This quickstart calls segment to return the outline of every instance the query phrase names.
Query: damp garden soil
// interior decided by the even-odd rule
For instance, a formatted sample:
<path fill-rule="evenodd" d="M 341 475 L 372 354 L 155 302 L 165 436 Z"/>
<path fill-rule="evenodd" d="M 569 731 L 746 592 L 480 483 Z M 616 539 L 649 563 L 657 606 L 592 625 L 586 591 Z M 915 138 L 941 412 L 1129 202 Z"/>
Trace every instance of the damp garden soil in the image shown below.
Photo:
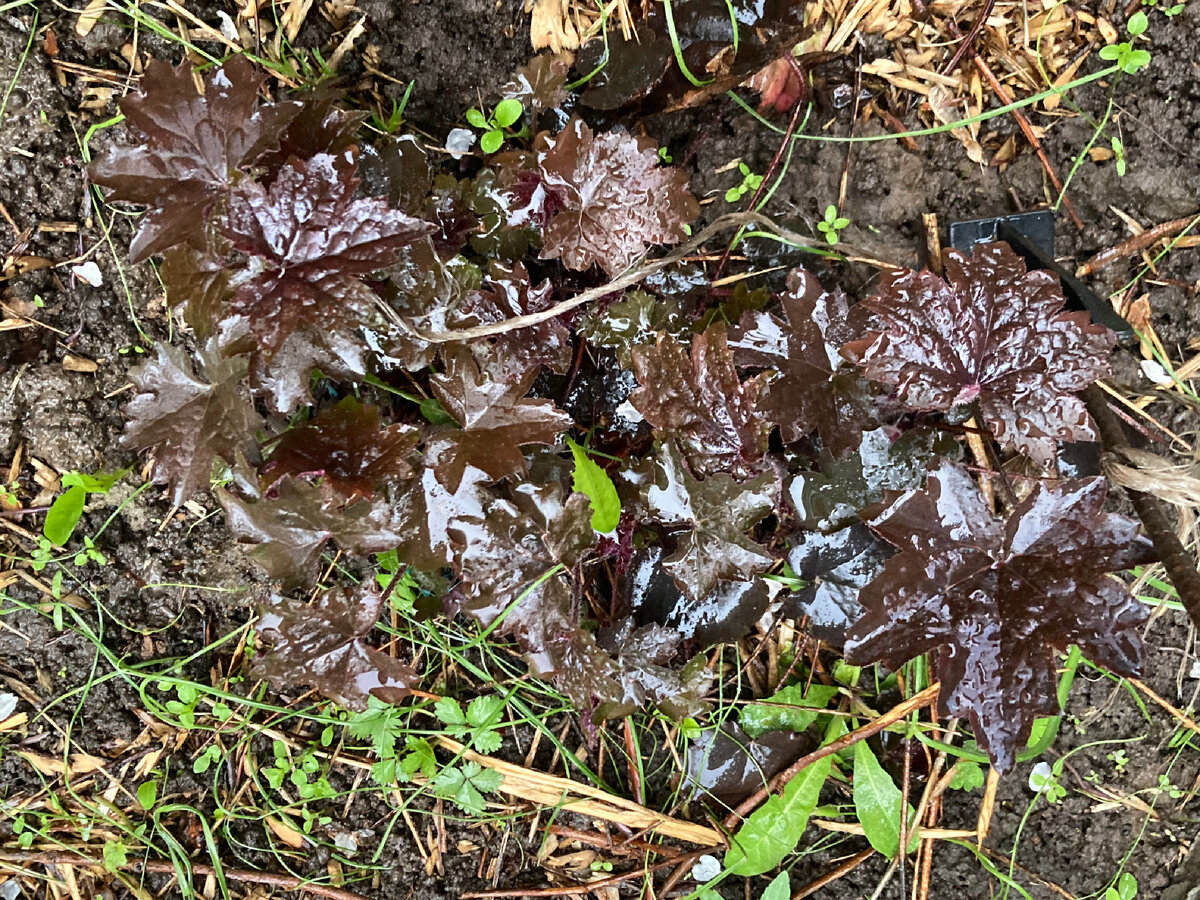
<path fill-rule="evenodd" d="M 0 86 L 13 85 L 0 125 L 0 200 L 18 230 L 31 229 L 24 255 L 62 262 L 94 247 L 104 285 L 93 289 L 62 269 L 40 269 L 6 279 L 3 302 L 49 327 L 0 331 L 0 461 L 22 452 L 60 471 L 110 469 L 135 464 L 135 456 L 119 444 L 126 373 L 138 356 L 139 328 L 157 338 L 169 331 L 159 286 L 149 265 L 118 268 L 133 229 L 125 216 L 114 218 L 110 246 L 88 202 L 78 138 L 87 125 L 116 113 L 112 104 L 82 118 L 76 80 L 59 82 L 38 37 L 25 57 L 33 6 L 0 11 Z M 87 567 L 86 577 L 111 614 L 104 639 L 114 652 L 135 661 L 188 655 L 239 626 L 252 614 L 248 588 L 262 577 L 230 540 L 214 501 L 198 498 L 212 516 L 174 515 L 160 491 L 150 489 L 125 504 L 97 540 L 109 565 Z M 1075 262 L 1126 237 L 1114 206 L 1147 224 L 1196 213 L 1200 181 L 1193 136 L 1200 132 L 1200 4 L 1171 19 L 1155 19 L 1150 72 L 1123 80 L 1115 98 L 1130 172 L 1118 179 L 1113 166 L 1081 165 L 1069 193 L 1087 227 L 1080 233 L 1060 221 L 1058 255 Z M 487 0 L 361 1 L 385 74 L 416 83 L 408 110 L 413 124 L 440 138 L 530 55 L 527 20 L 518 3 Z M 943 223 L 1037 205 L 1046 197 L 1042 170 L 1032 152 L 1023 152 L 1003 170 L 974 166 L 949 134 L 920 139 L 916 153 L 893 141 L 853 144 L 845 214 L 888 261 L 918 265 L 922 212 L 937 212 Z M 1020 837 L 1017 877 L 1035 899 L 1060 896 L 1045 881 L 1081 898 L 1099 889 L 1125 861 L 1145 896 L 1183 898 L 1200 880 L 1180 863 L 1200 829 L 1194 803 L 1159 802 L 1154 816 L 1072 790 L 1059 806 L 1039 804 Z M 1091 788 L 1081 777 L 1092 771 L 1122 795 L 1154 788 L 1172 757 L 1173 721 L 1152 707 L 1145 713 L 1128 692 L 1106 677 L 1087 672 L 1075 681 L 1055 754 L 1095 741 L 1145 736 L 1121 746 L 1130 760 L 1118 770 L 1103 744 L 1073 755 L 1070 788 Z M 716 171 L 738 157 L 762 173 L 777 149 L 778 136 L 718 100 L 701 111 L 654 117 L 641 124 L 687 168 L 697 197 L 722 196 L 735 174 Z M 57 631 L 45 617 L 19 611 L 5 615 L 0 632 L 0 677 L 48 703 L 84 683 L 95 659 L 92 646 L 72 630 Z M 429 876 L 406 828 L 393 829 L 381 858 L 385 867 L 373 896 L 436 898 L 492 887 L 477 877 L 478 856 L 453 852 L 460 839 L 499 848 L 498 837 L 450 822 L 444 875 Z M 101 757 L 139 734 L 138 694 L 115 678 L 93 687 L 82 705 L 58 705 L 50 718 L 73 721 L 79 749 Z M 780 218 L 814 219 L 837 196 L 847 145 L 801 142 L 769 209 Z M 1191 249 L 1169 255 L 1151 292 L 1155 326 L 1170 352 L 1200 336 L 1200 254 Z M 1183 708 L 1195 697 L 1188 629 L 1183 613 L 1167 612 L 1149 625 L 1144 682 Z M 85 40 L 74 36 L 74 15 L 48 2 L 37 8 L 39 30 L 54 22 L 60 59 L 109 68 L 126 32 L 103 20 Z M 1002 890 L 968 850 L 942 843 L 936 849 L 931 898 L 984 898 Z M 1028 763 L 1002 780 L 987 846 L 1007 855 L 1031 796 Z M 541 836 L 519 819 L 507 844 L 500 887 L 545 884 L 534 861 Z M 1053 120 L 1044 142 L 1051 160 L 1064 172 L 1091 134 L 1083 119 Z M 835 899 L 871 896 L 887 866 L 878 856 L 816 895 Z M 38 777 L 18 756 L 0 755 L 0 796 L 36 789 Z M 94 497 L 79 532 L 94 534 L 134 490 L 128 478 L 107 497 Z M 382 803 L 360 793 L 343 825 L 372 832 L 388 813 Z M 854 840 L 830 854 L 806 855 L 792 871 L 794 888 L 826 870 L 834 857 L 862 848 Z M 945 827 L 973 828 L 979 792 L 946 800 Z M 860 297 L 873 272 L 855 267 L 819 273 Z M 186 766 L 175 768 L 168 790 L 199 798 L 205 786 Z M 1187 789 L 1200 774 L 1195 753 L 1179 757 L 1170 780 Z M 847 134 L 851 109 L 820 109 L 820 125 L 831 134 Z M 1193 412 L 1159 405 L 1167 424 L 1180 431 L 1197 430 Z M 1071 97 L 1086 111 L 1103 110 L 1104 88 L 1091 85 Z M 330 36 L 314 15 L 296 43 L 318 46 Z M 65 371 L 67 349 L 100 364 L 94 373 Z M 1100 287 L 1117 288 L 1132 272 L 1120 264 L 1100 274 Z M 175 62 L 179 49 L 143 34 L 143 48 Z M 43 599 L 32 587 L 16 581 L 6 591 L 31 604 Z M 818 73 L 821 82 L 853 77 L 839 62 Z M 29 747 L 55 740 L 53 729 L 32 728 Z M 315 853 L 301 870 L 320 873 L 326 862 Z M 192 12 L 207 21 L 218 18 L 201 3 Z M 900 898 L 899 878 L 879 896 Z M 770 259 L 775 265 L 800 262 L 785 255 Z M 1004 117 L 984 127 L 1012 129 Z M 211 591 L 159 585 L 204 585 Z M 1134 380 L 1136 366 L 1118 368 Z"/>

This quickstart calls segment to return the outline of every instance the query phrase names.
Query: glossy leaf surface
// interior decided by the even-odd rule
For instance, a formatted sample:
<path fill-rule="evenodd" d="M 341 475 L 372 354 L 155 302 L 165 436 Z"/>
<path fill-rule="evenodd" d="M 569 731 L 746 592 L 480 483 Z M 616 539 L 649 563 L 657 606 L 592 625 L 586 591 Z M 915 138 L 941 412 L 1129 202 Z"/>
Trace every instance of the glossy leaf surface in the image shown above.
<path fill-rule="evenodd" d="M 905 404 L 913 410 L 941 410 L 966 416 L 977 404 L 984 422 L 1002 445 L 1014 447 L 1045 466 L 1054 460 L 1056 440 L 1076 441 L 1094 438 L 1093 424 L 1077 393 L 1108 372 L 1107 356 L 1116 336 L 1105 327 L 1092 324 L 1087 313 L 1063 312 L 1064 299 L 1056 277 L 1042 271 L 1027 272 L 1023 261 L 1004 243 L 980 244 L 971 259 L 951 250 L 947 256 L 945 281 L 929 272 L 896 271 L 883 276 L 878 294 L 862 303 L 876 315 L 879 330 L 867 338 L 847 344 L 843 351 L 860 365 L 868 378 L 894 386 Z"/>
<path fill-rule="evenodd" d="M 1141 626 L 1147 613 L 1122 583 L 1107 575 L 1149 561 L 1154 555 L 1149 541 L 1138 534 L 1136 522 L 1102 510 L 1107 491 L 1102 478 L 1039 483 L 1008 519 L 996 518 L 965 471 L 945 462 L 929 477 L 926 491 L 909 491 L 870 527 L 900 550 L 859 594 L 867 613 L 851 627 L 846 643 L 846 660 L 858 665 L 880 660 L 895 668 L 912 657 L 936 649 L 942 715 L 969 717 L 976 739 L 999 771 L 1008 771 L 1036 716 L 1058 714 L 1056 667 L 1058 653 L 1074 643 L 1090 659 L 1119 674 L 1136 674 L 1142 658 Z"/>
<path fill-rule="evenodd" d="M 584 270 L 597 263 L 610 275 L 616 275 L 639 259 L 651 245 L 675 243 L 687 236 L 684 227 L 698 215 L 698 204 L 687 188 L 687 177 L 682 170 L 660 166 L 656 143 L 650 138 L 610 132 L 597 135 L 579 118 L 573 118 L 559 134 L 546 140 L 546 148 L 539 153 L 539 168 L 544 189 L 556 209 L 543 232 L 543 258 L 559 258 L 570 269 Z"/>
<path fill-rule="evenodd" d="M 378 620 L 382 605 L 382 596 L 365 582 L 363 586 L 325 591 L 312 603 L 274 595 L 256 627 L 256 635 L 267 647 L 255 656 L 255 669 L 258 675 L 280 684 L 311 686 L 340 705 L 353 710 L 366 710 L 370 696 L 391 704 L 406 697 L 419 680 L 414 670 L 364 641 Z"/>

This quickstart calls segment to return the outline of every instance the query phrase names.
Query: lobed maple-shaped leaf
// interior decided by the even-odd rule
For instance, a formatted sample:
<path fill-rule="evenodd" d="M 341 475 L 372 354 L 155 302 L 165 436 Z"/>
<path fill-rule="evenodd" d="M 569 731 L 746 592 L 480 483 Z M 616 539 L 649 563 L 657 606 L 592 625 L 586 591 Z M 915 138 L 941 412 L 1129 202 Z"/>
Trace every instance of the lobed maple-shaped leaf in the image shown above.
<path fill-rule="evenodd" d="M 490 339 L 470 344 L 481 367 L 498 379 L 515 381 L 544 366 L 560 373 L 566 372 L 572 361 L 571 333 L 560 320 L 552 320 L 502 334 Z M 508 265 L 498 261 L 492 261 L 481 289 L 471 292 L 462 305 L 460 313 L 471 318 L 474 324 L 490 324 L 541 311 L 553 304 L 554 289 L 549 280 L 534 286 L 522 262 Z"/>
<path fill-rule="evenodd" d="M 674 335 L 683 333 L 686 328 L 684 318 L 674 298 L 660 299 L 643 291 L 635 290 L 629 292 L 603 310 L 588 312 L 580 322 L 578 330 L 594 346 L 613 348 L 621 365 L 629 370 L 633 367 L 632 350 L 637 346 L 655 343 L 659 331 Z"/>
<path fill-rule="evenodd" d="M 232 295 L 229 270 L 216 259 L 187 245 L 177 245 L 166 251 L 159 271 L 165 289 L 167 305 L 172 309 L 182 306 L 184 321 L 200 339 L 207 340 L 216 332 L 228 301 Z"/>
<path fill-rule="evenodd" d="M 663 447 L 655 466 L 655 483 L 649 489 L 647 499 L 650 517 L 666 526 L 682 526 L 685 530 L 676 537 L 676 548 L 663 562 L 664 568 L 671 574 L 681 591 L 698 603 L 706 600 L 722 580 L 748 580 L 771 564 L 773 559 L 763 548 L 747 536 L 747 531 L 773 510 L 777 488 L 774 473 L 766 472 L 743 484 L 727 474 L 714 474 L 701 481 L 692 476 L 678 450 L 668 442 Z"/>
<path fill-rule="evenodd" d="M 875 533 L 900 549 L 858 596 L 867 611 L 846 636 L 846 660 L 858 665 L 881 660 L 894 669 L 916 655 L 938 649 L 939 704 L 943 716 L 969 716 L 977 740 L 1000 772 L 1011 770 L 1020 742 L 1028 736 L 1035 716 L 1057 714 L 1056 652 L 1076 644 L 1088 658 L 1124 676 L 1137 673 L 1142 655 L 1140 627 L 1147 614 L 1123 583 L 1107 575 L 1154 559 L 1152 547 L 1133 521 L 1104 511 L 1106 484 L 1102 478 L 1040 482 L 1006 519 L 996 518 L 966 471 L 944 462 L 929 475 L 925 491 L 909 491 L 870 526 Z"/>
<path fill-rule="evenodd" d="M 630 402 L 661 436 L 678 438 L 690 461 L 699 472 L 728 471 L 747 472 L 765 451 L 769 424 L 758 412 L 758 403 L 769 376 L 760 374 L 742 383 L 727 343 L 725 323 L 718 322 L 693 338 L 690 357 L 684 344 L 666 335 L 660 335 L 655 345 L 634 348 L 632 354 L 635 374 L 641 386 L 629 396 Z"/>
<path fill-rule="evenodd" d="M 460 428 L 444 431 L 431 441 L 426 454 L 434 463 L 438 479 L 453 492 L 457 489 L 466 469 L 472 466 L 481 470 L 494 480 L 525 473 L 527 467 L 520 447 L 535 444 L 552 444 L 571 424 L 570 418 L 555 407 L 551 400 L 525 398 L 537 372 L 532 370 L 515 382 L 497 381 L 481 368 L 467 348 L 457 347 L 446 352 L 446 371 L 430 379 L 434 395 Z"/>
<path fill-rule="evenodd" d="M 378 486 L 384 482 L 412 477 L 413 469 L 408 458 L 418 441 L 418 429 L 411 425 L 395 424 L 385 427 L 381 425 L 379 408 L 362 403 L 352 396 L 347 396 L 309 422 L 284 432 L 260 471 L 265 487 L 285 476 L 318 475 L 336 491 L 348 500 L 371 497 Z"/>
<path fill-rule="evenodd" d="M 286 591 L 312 583 L 316 580 L 321 552 L 331 538 L 346 552 L 363 556 L 392 550 L 402 541 L 391 504 L 385 500 L 371 501 L 361 500 L 348 504 L 327 485 L 314 485 L 302 479 L 287 479 L 270 494 L 256 501 L 248 501 L 226 491 L 218 491 L 218 498 L 225 510 L 228 527 L 238 540 L 258 545 L 249 553 L 272 579 L 281 582 Z"/>
<path fill-rule="evenodd" d="M 130 371 L 129 376 L 139 391 L 125 408 L 127 422 L 123 443 L 141 450 L 152 450 L 156 459 L 156 478 L 171 485 L 173 504 L 179 505 L 209 485 L 215 457 L 234 466 L 239 453 L 256 456 L 255 432 L 262 423 L 251 402 L 243 380 L 248 367 L 245 358 L 222 356 L 217 340 L 212 338 L 200 354 L 203 378 L 198 374 L 184 349 L 163 343 L 158 344 L 156 358 Z"/>
<path fill-rule="evenodd" d="M 501 97 L 508 99 L 515 99 L 521 102 L 523 109 L 536 118 L 543 110 L 560 108 L 567 98 L 566 80 L 570 70 L 569 56 L 542 53 L 532 58 L 529 63 L 515 70 L 512 77 L 501 89 Z"/>
<path fill-rule="evenodd" d="M 251 257 L 251 265 L 236 283 L 231 309 L 246 318 L 252 335 L 266 359 L 269 378 L 281 383 L 275 391 L 276 407 L 285 412 L 297 401 L 295 382 L 306 382 L 310 368 L 320 366 L 328 375 L 362 376 L 362 352 L 350 348 L 362 341 L 349 338 L 361 324 L 371 320 L 374 298 L 358 277 L 398 262 L 403 247 L 433 231 L 433 226 L 391 208 L 381 199 L 355 199 L 357 154 L 352 148 L 337 155 L 324 154 L 287 164 L 267 188 L 250 180 L 241 181 L 231 196 L 221 230 L 235 248 Z"/>
<path fill-rule="evenodd" d="M 281 133 L 301 108 L 293 102 L 256 106 L 257 91 L 265 79 L 244 56 L 234 57 L 206 77 L 203 95 L 198 91 L 190 62 L 174 67 L 152 59 L 142 76 L 142 92 L 126 97 L 119 106 L 129 125 L 145 139 L 142 145 L 115 149 L 88 165 L 91 180 L 112 189 L 108 199 L 129 201 L 149 206 L 130 247 L 130 258 L 136 263 L 173 245 L 185 242 L 203 250 L 205 217 L 213 206 L 230 188 L 239 169 L 244 169 L 277 145 Z"/>
<path fill-rule="evenodd" d="M 862 304 L 874 313 L 881 330 L 842 349 L 846 355 L 861 366 L 868 378 L 895 386 L 903 402 L 912 410 L 966 411 L 975 404 L 997 440 L 1046 465 L 1054 460 L 1057 440 L 1077 441 L 1094 438 L 1094 426 L 1081 400 L 1073 395 L 1109 371 L 1107 356 L 1116 336 L 1104 326 L 1092 324 L 1087 313 L 1061 312 L 1065 302 L 1056 277 L 1041 271 L 1027 272 L 1023 260 L 1004 243 L 979 244 L 970 260 L 953 250 L 947 255 L 945 281 L 929 272 L 896 271 L 884 276 L 879 293 Z"/>
<path fill-rule="evenodd" d="M 254 670 L 256 675 L 280 684 L 310 686 L 345 708 L 358 711 L 367 709 L 370 696 L 391 704 L 408 696 L 419 681 L 418 673 L 394 658 L 370 646 L 365 639 L 379 619 L 383 598 L 370 579 L 353 588 L 339 588 L 323 592 L 312 603 L 272 594 L 272 603 L 264 607 L 256 629 L 257 637 L 267 646 L 255 655 Z"/>
<path fill-rule="evenodd" d="M 631 266 L 651 245 L 676 243 L 686 236 L 685 226 L 698 215 L 699 206 L 687 187 L 687 175 L 679 168 L 660 166 L 656 142 L 650 137 L 608 132 L 596 136 L 582 120 L 574 117 L 558 135 L 545 138 L 545 147 L 539 151 L 539 169 L 549 208 L 556 209 L 543 232 L 543 258 L 560 258 L 569 269 L 584 270 L 597 263 L 611 276 Z"/>
<path fill-rule="evenodd" d="M 790 272 L 783 300 L 783 319 L 761 311 L 746 312 L 728 340 L 737 366 L 776 370 L 778 376 L 771 380 L 757 406 L 762 416 L 779 426 L 784 442 L 795 442 L 817 429 L 826 448 L 838 456 L 857 445 L 861 426 L 871 415 L 857 379 L 846 373 L 839 373 L 839 349 L 853 334 L 850 309 L 843 292 L 824 292 L 815 278 L 801 268 Z"/>

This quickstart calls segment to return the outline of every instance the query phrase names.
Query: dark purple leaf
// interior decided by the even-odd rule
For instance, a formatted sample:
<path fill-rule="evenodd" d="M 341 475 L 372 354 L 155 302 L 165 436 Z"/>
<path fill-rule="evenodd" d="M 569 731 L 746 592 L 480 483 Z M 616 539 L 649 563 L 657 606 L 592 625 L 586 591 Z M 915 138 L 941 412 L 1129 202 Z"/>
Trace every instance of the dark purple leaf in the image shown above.
<path fill-rule="evenodd" d="M 663 446 L 655 468 L 655 484 L 648 489 L 649 517 L 668 527 L 679 526 L 682 530 L 675 538 L 677 548 L 662 562 L 681 590 L 694 601 L 701 602 L 708 598 L 722 580 L 749 579 L 773 563 L 772 557 L 745 533 L 773 510 L 777 487 L 773 473 L 767 472 L 743 484 L 726 474 L 715 474 L 700 482 L 689 472 L 678 450 L 668 443 Z"/>
<path fill-rule="evenodd" d="M 536 56 L 527 64 L 517 69 L 509 82 L 501 88 L 501 96 L 506 99 L 515 99 L 521 102 L 523 109 L 532 116 L 535 122 L 538 114 L 545 110 L 559 108 L 569 96 L 565 86 L 570 67 L 568 58 L 543 53 Z"/>
<path fill-rule="evenodd" d="M 676 243 L 686 236 L 685 226 L 698 215 L 698 204 L 687 188 L 687 176 L 682 170 L 658 165 L 657 144 L 653 139 L 612 132 L 595 135 L 587 125 L 575 117 L 557 136 L 545 138 L 545 146 L 538 155 L 543 188 L 556 211 L 543 231 L 543 258 L 560 258 L 568 268 L 584 270 L 597 263 L 610 275 L 616 275 L 637 261 L 651 245 Z"/>
<path fill-rule="evenodd" d="M 682 592 L 663 564 L 664 550 L 659 546 L 651 546 L 637 553 L 624 580 L 626 604 L 639 622 L 663 625 L 687 639 L 705 646 L 721 642 L 736 641 L 748 634 L 766 611 L 770 601 L 770 592 L 763 579 L 722 581 L 700 601 L 693 600 Z"/>
<path fill-rule="evenodd" d="M 285 591 L 311 584 L 316 580 L 321 552 L 331 538 L 346 552 L 358 555 L 386 552 L 398 546 L 403 537 L 397 530 L 392 504 L 384 500 L 372 502 L 361 500 L 348 505 L 326 485 L 315 485 L 303 480 L 289 479 L 282 482 L 271 494 L 256 501 L 246 501 L 226 491 L 218 491 L 218 498 L 225 509 L 228 528 L 239 541 L 257 544 L 250 554 L 272 579 L 281 582 Z"/>
<path fill-rule="evenodd" d="M 266 358 L 269 379 L 283 383 L 274 398 L 279 411 L 289 411 L 288 401 L 295 402 L 295 381 L 305 381 L 311 368 L 319 365 L 328 375 L 362 376 L 362 350 L 349 352 L 346 335 L 353 335 L 360 324 L 372 321 L 373 295 L 357 277 L 396 263 L 404 247 L 434 230 L 432 226 L 391 208 L 379 199 L 354 199 L 356 154 L 346 150 L 338 156 L 325 154 L 286 165 L 267 189 L 248 179 L 240 183 L 232 195 L 222 231 L 238 250 L 254 258 L 254 263 L 236 283 L 232 309 L 247 319 L 250 330 Z"/>
<path fill-rule="evenodd" d="M 622 367 L 633 369 L 632 351 L 635 347 L 655 344 L 659 331 L 678 337 L 686 330 L 684 318 L 673 299 L 661 300 L 644 291 L 633 290 L 603 310 L 588 313 L 580 323 L 578 330 L 593 346 L 613 348 Z"/>
<path fill-rule="evenodd" d="M 927 490 L 908 492 L 870 527 L 900 550 L 859 594 L 867 614 L 852 626 L 846 641 L 846 660 L 859 665 L 881 660 L 894 669 L 916 655 L 938 649 L 939 706 L 943 716 L 969 716 L 977 740 L 999 771 L 1008 771 L 1036 716 L 1057 714 L 1056 652 L 1077 644 L 1087 658 L 1123 676 L 1137 673 L 1143 655 L 1140 628 L 1147 614 L 1123 584 L 1107 575 L 1154 559 L 1152 547 L 1133 521 L 1103 510 L 1107 486 L 1101 478 L 1038 483 L 1007 519 L 996 518 L 965 471 L 946 462 L 929 475 Z"/>
<path fill-rule="evenodd" d="M 837 529 L 857 519 L 861 510 L 884 499 L 888 492 L 900 492 L 921 486 L 930 463 L 936 455 L 952 459 L 961 452 L 956 442 L 925 429 L 918 429 L 897 435 L 890 429 L 878 428 L 860 433 L 855 452 L 840 460 L 825 452 L 820 459 L 821 471 L 797 473 L 788 487 L 788 495 L 800 520 L 807 527 L 827 531 Z"/>
<path fill-rule="evenodd" d="M 750 472 L 765 450 L 769 425 L 756 409 L 768 376 L 762 375 L 741 382 L 727 344 L 724 322 L 719 322 L 693 338 L 690 358 L 685 345 L 663 334 L 654 346 L 638 347 L 632 352 L 635 372 L 641 387 L 630 396 L 630 401 L 661 437 L 678 437 L 689 461 L 700 472 L 729 471 Z"/>
<path fill-rule="evenodd" d="M 1093 422 L 1075 394 L 1109 371 L 1107 356 L 1116 339 L 1108 329 L 1091 323 L 1086 313 L 1062 313 L 1064 300 L 1056 277 L 1042 271 L 1030 272 L 1006 243 L 978 245 L 972 259 L 950 250 L 946 264 L 946 282 L 929 272 L 896 271 L 884 276 L 879 293 L 862 304 L 876 315 L 880 331 L 846 346 L 843 353 L 863 367 L 866 377 L 894 386 L 909 409 L 968 412 L 975 404 L 1000 444 L 1016 448 L 1046 466 L 1054 460 L 1057 440 L 1077 441 L 1094 438 Z"/>
<path fill-rule="evenodd" d="M 471 348 L 480 366 L 498 380 L 519 381 L 544 366 L 559 373 L 565 373 L 571 364 L 572 346 L 570 331 L 559 320 L 555 319 L 537 325 L 521 328 L 489 339 L 473 342 Z M 523 264 L 519 263 L 510 266 L 494 261 L 490 265 L 482 288 L 470 294 L 460 311 L 477 325 L 502 322 L 514 317 L 540 312 L 553 304 L 554 290 L 548 279 L 534 287 Z"/>
<path fill-rule="evenodd" d="M 845 372 L 839 373 L 839 347 L 855 334 L 845 294 L 824 292 L 815 278 L 800 268 L 788 275 L 788 290 L 783 299 L 784 319 L 762 312 L 749 312 L 742 316 L 739 327 L 732 331 L 729 342 L 737 366 L 773 369 L 779 374 L 771 380 L 758 406 L 761 416 L 780 427 L 784 442 L 798 441 L 817 429 L 825 447 L 838 456 L 857 445 L 862 425 L 869 422 L 872 413 L 856 378 Z"/>
<path fill-rule="evenodd" d="M 258 90 L 264 80 L 245 57 L 235 56 L 206 77 L 204 94 L 198 93 L 190 62 L 174 68 L 156 59 L 148 64 L 142 79 L 143 92 L 124 98 L 120 107 L 130 126 L 144 137 L 144 146 L 117 148 L 89 165 L 89 175 L 94 182 L 113 189 L 108 199 L 131 201 L 149 206 L 130 248 L 130 258 L 136 262 L 184 241 L 199 249 L 205 248 L 204 227 L 208 211 L 230 188 L 238 169 L 246 168 L 267 151 L 277 146 L 280 133 L 301 109 L 296 103 L 269 104 L 255 109 Z"/>
<path fill-rule="evenodd" d="M 228 301 L 232 296 L 229 271 L 217 260 L 186 245 L 177 245 L 165 252 L 160 270 L 168 307 L 172 309 L 182 306 L 184 321 L 200 339 L 206 340 L 215 333 Z"/>
<path fill-rule="evenodd" d="M 276 444 L 261 470 L 265 486 L 285 476 L 318 475 L 347 500 L 371 497 L 377 487 L 383 483 L 412 477 L 414 471 L 408 459 L 418 440 L 418 431 L 414 426 L 395 424 L 385 427 L 381 425 L 379 408 L 363 404 L 352 396 L 347 396 L 309 422 L 286 431 Z"/>
<path fill-rule="evenodd" d="M 536 372 L 530 372 L 516 382 L 497 381 L 480 369 L 470 351 L 460 347 L 446 351 L 446 371 L 430 380 L 434 395 L 461 429 L 444 431 L 430 442 L 428 457 L 435 462 L 438 479 L 452 491 L 456 490 L 466 468 L 473 465 L 495 480 L 525 473 L 526 466 L 521 447 L 533 444 L 553 444 L 570 424 L 570 418 L 557 409 L 551 400 L 525 398 Z"/>
<path fill-rule="evenodd" d="M 156 460 L 156 478 L 171 484 L 173 504 L 180 505 L 198 491 L 209 487 L 214 459 L 219 458 L 234 466 L 239 454 L 256 457 L 255 433 L 260 424 L 243 381 L 247 368 L 244 357 L 224 357 L 215 339 L 211 340 L 200 355 L 204 380 L 199 377 L 185 351 L 160 342 L 156 358 L 129 372 L 139 392 L 126 407 L 127 425 L 123 443 L 141 450 L 152 449 Z"/>
<path fill-rule="evenodd" d="M 890 545 L 875 537 L 863 523 L 857 522 L 833 532 L 803 531 L 796 535 L 788 555 L 788 563 L 793 573 L 807 584 L 784 599 L 784 614 L 797 619 L 807 616 L 808 630 L 813 636 L 836 646 L 842 646 L 848 628 L 863 615 L 864 609 L 858 598 L 861 589 L 878 575 L 884 563 L 894 552 Z"/>
<path fill-rule="evenodd" d="M 368 645 L 365 639 L 378 621 L 383 598 L 367 581 L 355 588 L 340 588 L 323 592 L 312 603 L 272 594 L 272 604 L 263 608 L 255 633 L 264 645 L 255 656 L 254 671 L 257 676 L 284 685 L 310 685 L 326 697 L 350 710 L 366 710 L 371 695 L 386 703 L 395 703 L 410 695 L 419 680 L 417 672 L 392 657 Z"/>

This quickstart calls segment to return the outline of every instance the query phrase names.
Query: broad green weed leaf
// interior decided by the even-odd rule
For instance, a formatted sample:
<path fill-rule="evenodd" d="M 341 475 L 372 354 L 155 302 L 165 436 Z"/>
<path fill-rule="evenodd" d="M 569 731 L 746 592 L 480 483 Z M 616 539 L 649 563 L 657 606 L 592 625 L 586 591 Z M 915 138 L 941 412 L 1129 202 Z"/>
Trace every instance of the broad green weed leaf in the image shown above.
<path fill-rule="evenodd" d="M 64 546 L 69 540 L 82 515 L 87 492 L 85 488 L 77 484 L 70 487 L 56 498 L 47 513 L 43 526 L 43 534 L 56 546 Z"/>
<path fill-rule="evenodd" d="M 485 133 L 480 140 L 480 148 L 486 154 L 492 154 L 498 151 L 502 146 L 504 139 L 504 133 L 498 130 L 493 130 Z"/>
<path fill-rule="evenodd" d="M 67 488 L 77 486 L 81 487 L 89 493 L 107 494 L 117 482 L 130 472 L 132 468 L 128 467 L 114 472 L 101 472 L 90 474 L 72 471 L 64 474 L 61 479 L 62 487 Z"/>
<path fill-rule="evenodd" d="M 768 886 L 760 896 L 759 900 L 789 900 L 790 896 L 790 886 L 789 877 L 787 872 L 781 872 Z"/>
<path fill-rule="evenodd" d="M 882 767 L 867 743 L 862 740 L 855 745 L 854 766 L 853 798 L 857 817 L 871 846 L 877 851 L 890 859 L 896 856 L 899 846 L 902 793 L 896 786 L 892 778 Z M 907 819 L 910 832 L 914 831 L 915 811 L 910 805 Z M 916 840 L 910 840 L 910 849 L 916 844 Z"/>
<path fill-rule="evenodd" d="M 804 685 L 799 684 L 786 687 L 759 703 L 750 704 L 742 710 L 739 725 L 751 738 L 756 739 L 766 732 L 775 731 L 802 731 L 809 727 L 840 691 L 837 687 L 816 684 L 809 686 L 806 694 Z"/>
<path fill-rule="evenodd" d="M 818 801 L 821 789 L 831 769 L 832 758 L 827 756 L 803 770 L 789 782 L 781 796 L 773 796 L 746 820 L 733 838 L 730 849 L 725 855 L 725 866 L 733 875 L 746 876 L 759 875 L 776 867 L 796 846 Z"/>
<path fill-rule="evenodd" d="M 591 525 L 595 531 L 604 534 L 614 531 L 620 519 L 621 505 L 615 486 L 604 469 L 591 459 L 583 449 L 568 437 L 567 442 L 571 450 L 575 464 L 572 489 L 586 495 L 589 499 L 592 511 Z"/>
<path fill-rule="evenodd" d="M 154 807 L 157 797 L 157 783 L 153 781 L 147 781 L 138 786 L 136 794 L 139 803 L 145 811 L 149 811 Z"/>

